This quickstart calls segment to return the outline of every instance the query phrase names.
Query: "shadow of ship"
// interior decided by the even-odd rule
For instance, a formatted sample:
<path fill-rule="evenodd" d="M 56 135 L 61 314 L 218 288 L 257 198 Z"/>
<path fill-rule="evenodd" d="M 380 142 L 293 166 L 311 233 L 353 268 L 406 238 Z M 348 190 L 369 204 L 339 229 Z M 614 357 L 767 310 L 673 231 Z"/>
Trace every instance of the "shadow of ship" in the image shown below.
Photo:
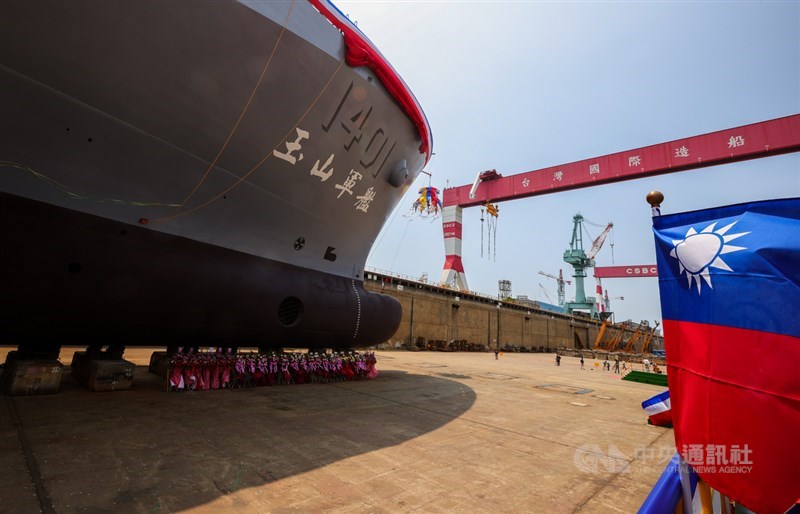
<path fill-rule="evenodd" d="M 241 489 L 256 487 L 322 467 L 350 457 L 397 445 L 443 426 L 468 410 L 476 400 L 471 388 L 449 379 L 384 370 L 376 380 L 213 391 L 164 393 L 160 377 L 148 373 L 145 367 L 137 367 L 134 390 L 107 394 L 87 392 L 69 376 L 64 377 L 59 395 L 14 398 L 15 405 L 56 512 L 155 512 L 176 511 L 200 506 Z"/>

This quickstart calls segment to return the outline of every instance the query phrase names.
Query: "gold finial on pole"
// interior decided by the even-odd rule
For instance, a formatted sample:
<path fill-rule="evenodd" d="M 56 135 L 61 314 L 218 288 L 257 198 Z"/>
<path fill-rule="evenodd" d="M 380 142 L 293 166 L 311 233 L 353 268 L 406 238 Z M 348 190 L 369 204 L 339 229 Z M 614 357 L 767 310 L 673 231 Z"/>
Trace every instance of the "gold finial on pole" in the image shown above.
<path fill-rule="evenodd" d="M 661 216 L 660 207 L 664 199 L 664 195 L 659 191 L 654 191 L 649 192 L 646 196 L 646 200 L 651 206 L 651 212 L 653 217 Z"/>

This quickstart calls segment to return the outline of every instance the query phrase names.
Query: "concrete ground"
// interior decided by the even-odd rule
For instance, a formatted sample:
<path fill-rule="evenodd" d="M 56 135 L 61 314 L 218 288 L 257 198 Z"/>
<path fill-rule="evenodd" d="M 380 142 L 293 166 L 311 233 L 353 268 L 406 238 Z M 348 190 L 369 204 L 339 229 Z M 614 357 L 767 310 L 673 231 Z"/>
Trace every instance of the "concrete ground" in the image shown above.
<path fill-rule="evenodd" d="M 45 511 L 63 513 L 262 512 L 636 512 L 674 451 L 673 430 L 649 426 L 639 403 L 664 389 L 625 381 L 588 361 L 583 371 L 575 358 L 565 357 L 557 368 L 552 354 L 503 354 L 498 360 L 490 353 L 378 352 L 379 377 L 372 381 L 270 387 L 236 390 L 172 393 L 163 391 L 163 379 L 146 371 L 151 349 L 128 349 L 125 357 L 138 365 L 133 390 L 92 394 L 65 373 L 59 394 L 34 397 L 4 397 L 0 412 L 0 512 L 24 513 Z M 73 350 L 64 349 L 61 360 L 68 365 Z"/>

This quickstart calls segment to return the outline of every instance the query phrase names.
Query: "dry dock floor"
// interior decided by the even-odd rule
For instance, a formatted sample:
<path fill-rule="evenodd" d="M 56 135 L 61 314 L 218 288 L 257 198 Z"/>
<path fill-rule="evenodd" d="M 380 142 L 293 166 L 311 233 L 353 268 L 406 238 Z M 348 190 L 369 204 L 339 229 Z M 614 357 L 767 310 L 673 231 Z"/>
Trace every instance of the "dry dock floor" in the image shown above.
<path fill-rule="evenodd" d="M 639 404 L 664 388 L 624 381 L 588 361 L 582 371 L 576 358 L 565 357 L 557 368 L 552 354 L 504 354 L 498 360 L 490 353 L 377 352 L 380 377 L 370 381 L 179 393 L 164 391 L 162 379 L 146 371 L 152 349 L 128 349 L 125 358 L 138 364 L 132 391 L 91 393 L 65 372 L 58 395 L 4 398 L 0 407 L 0 512 L 23 513 L 46 511 L 59 513 L 268 512 L 636 512 L 674 451 L 673 430 L 649 426 Z M 62 363 L 69 364 L 73 349 L 62 350 Z"/>

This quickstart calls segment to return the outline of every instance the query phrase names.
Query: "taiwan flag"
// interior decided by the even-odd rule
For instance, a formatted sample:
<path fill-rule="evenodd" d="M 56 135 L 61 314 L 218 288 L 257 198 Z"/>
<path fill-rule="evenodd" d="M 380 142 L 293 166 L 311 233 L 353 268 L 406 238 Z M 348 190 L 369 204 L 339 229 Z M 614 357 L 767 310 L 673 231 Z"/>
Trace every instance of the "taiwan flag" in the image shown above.
<path fill-rule="evenodd" d="M 707 484 L 758 513 L 783 513 L 800 499 L 800 352 L 800 198 L 757 202 L 653 218 L 669 385 L 677 450 Z"/>
<path fill-rule="evenodd" d="M 657 426 L 661 426 L 672 427 L 672 421 L 671 406 L 669 391 L 666 391 L 642 402 L 642 407 L 648 415 L 650 423 Z"/>

